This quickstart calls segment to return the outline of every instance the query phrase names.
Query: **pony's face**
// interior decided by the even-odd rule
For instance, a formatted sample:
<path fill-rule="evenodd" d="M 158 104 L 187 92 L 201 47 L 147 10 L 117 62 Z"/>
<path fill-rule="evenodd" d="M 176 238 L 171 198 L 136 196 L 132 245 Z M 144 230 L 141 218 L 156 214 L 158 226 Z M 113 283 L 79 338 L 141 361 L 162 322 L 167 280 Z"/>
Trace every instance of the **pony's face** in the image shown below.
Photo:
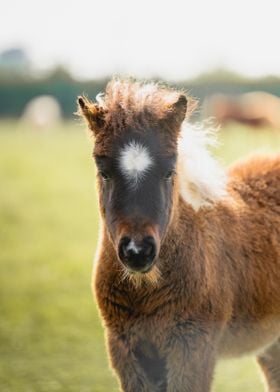
<path fill-rule="evenodd" d="M 159 253 L 161 241 L 164 237 L 171 216 L 176 178 L 176 171 L 177 151 L 168 147 L 163 138 L 157 130 L 153 129 L 141 131 L 133 129 L 128 129 L 122 134 L 111 139 L 110 144 L 106 149 L 106 154 L 100 154 L 98 142 L 95 146 L 94 156 L 97 168 L 99 185 L 101 210 L 119 259 L 130 272 L 138 272 L 145 273 L 151 270 Z"/>
<path fill-rule="evenodd" d="M 129 272 L 147 273 L 152 270 L 159 254 L 160 248 L 168 227 L 176 201 L 176 188 L 177 141 L 181 125 L 185 117 L 187 108 L 187 100 L 185 94 L 152 84 L 142 84 L 138 82 L 114 80 L 107 85 L 105 96 L 94 103 L 82 97 L 78 98 L 79 112 L 86 120 L 95 138 L 94 157 L 97 167 L 101 213 L 119 259 Z"/>

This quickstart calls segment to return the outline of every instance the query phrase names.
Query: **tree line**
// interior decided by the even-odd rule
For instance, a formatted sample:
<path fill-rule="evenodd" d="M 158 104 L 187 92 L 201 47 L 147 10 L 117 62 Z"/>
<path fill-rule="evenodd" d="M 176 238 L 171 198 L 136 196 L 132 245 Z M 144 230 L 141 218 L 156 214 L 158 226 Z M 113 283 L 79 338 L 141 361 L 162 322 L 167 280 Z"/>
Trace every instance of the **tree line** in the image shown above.
<path fill-rule="evenodd" d="M 31 75 L 17 75 L 0 73 L 0 117 L 18 117 L 22 114 L 27 103 L 33 98 L 39 95 L 50 95 L 56 98 L 61 105 L 62 113 L 65 118 L 71 118 L 76 107 L 76 96 L 84 93 L 89 97 L 94 99 L 97 94 L 104 89 L 109 78 L 86 81 L 80 81 L 73 78 L 65 69 L 57 68 L 52 72 L 42 77 Z M 218 93 L 234 95 L 252 91 L 265 91 L 280 97 L 280 78 L 274 77 L 269 77 L 255 80 L 246 78 L 236 75 L 224 70 L 220 70 L 208 74 L 202 75 L 195 79 L 191 80 L 183 80 L 175 83 L 176 87 L 183 88 L 202 102 L 205 97 Z"/>

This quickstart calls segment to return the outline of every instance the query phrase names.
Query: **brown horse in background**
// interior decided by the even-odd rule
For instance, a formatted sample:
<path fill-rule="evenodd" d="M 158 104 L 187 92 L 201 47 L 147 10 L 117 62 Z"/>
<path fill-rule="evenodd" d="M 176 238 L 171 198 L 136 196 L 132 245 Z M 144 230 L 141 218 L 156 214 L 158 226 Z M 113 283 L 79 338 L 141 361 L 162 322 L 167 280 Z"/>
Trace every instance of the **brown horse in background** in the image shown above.
<path fill-rule="evenodd" d="M 240 356 L 246 353 L 255 355 L 266 378 L 269 392 L 280 390 L 280 156 L 255 157 L 234 166 L 225 174 L 207 150 L 207 145 L 213 142 L 212 133 L 189 127 L 184 120 L 190 113 L 190 100 L 181 92 L 154 84 L 115 79 L 108 84 L 105 94 L 93 103 L 83 97 L 78 98 L 79 112 L 86 120 L 95 140 L 93 155 L 97 166 L 97 176 L 102 224 L 94 272 L 94 290 L 105 325 L 110 361 L 118 376 L 122 390 L 128 392 L 176 391 L 203 392 L 210 391 L 215 364 L 220 357 Z"/>
<path fill-rule="evenodd" d="M 213 116 L 219 124 L 226 124 L 230 122 L 236 122 L 255 127 L 266 127 L 280 130 L 280 98 L 271 94 L 264 92 L 249 92 L 251 93 L 246 93 L 239 96 L 233 96 L 217 94 L 210 97 L 205 100 L 204 109 L 204 113 L 206 117 Z"/>

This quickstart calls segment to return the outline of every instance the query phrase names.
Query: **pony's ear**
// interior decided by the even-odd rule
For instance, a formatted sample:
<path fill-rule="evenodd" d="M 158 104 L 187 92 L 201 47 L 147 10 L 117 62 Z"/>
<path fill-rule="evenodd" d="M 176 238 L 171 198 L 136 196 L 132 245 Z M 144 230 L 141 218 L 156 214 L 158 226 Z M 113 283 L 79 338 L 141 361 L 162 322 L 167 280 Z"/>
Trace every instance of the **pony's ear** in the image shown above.
<path fill-rule="evenodd" d="M 177 100 L 172 106 L 172 111 L 176 117 L 179 124 L 180 124 L 184 121 L 187 111 L 188 105 L 188 101 L 187 97 L 183 94 L 180 94 Z"/>
<path fill-rule="evenodd" d="M 167 108 L 168 106 L 168 109 L 167 116 L 174 121 L 177 125 L 181 125 L 185 118 L 190 116 L 197 106 L 197 101 L 190 97 L 185 96 L 187 95 L 183 94 L 178 94 L 175 98 L 172 103 L 168 103 Z"/>
<path fill-rule="evenodd" d="M 77 113 L 75 114 L 79 115 L 85 119 L 88 125 L 89 129 L 91 129 L 94 133 L 96 135 L 103 126 L 105 121 L 104 117 L 105 115 L 105 111 L 101 106 L 96 103 L 94 103 L 83 96 L 79 96 L 77 100 L 78 108 Z"/>

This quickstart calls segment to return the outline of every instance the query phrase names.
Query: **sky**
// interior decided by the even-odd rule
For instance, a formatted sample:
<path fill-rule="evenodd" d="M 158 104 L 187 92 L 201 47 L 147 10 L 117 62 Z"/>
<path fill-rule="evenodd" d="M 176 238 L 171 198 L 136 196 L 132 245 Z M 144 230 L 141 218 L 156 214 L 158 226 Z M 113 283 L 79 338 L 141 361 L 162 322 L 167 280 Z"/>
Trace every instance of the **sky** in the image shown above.
<path fill-rule="evenodd" d="M 2 3 L 0 17 L 0 51 L 13 46 L 20 46 L 26 49 L 37 69 L 45 69 L 53 66 L 57 63 L 68 66 L 73 74 L 82 79 L 122 74 L 140 77 L 160 77 L 174 80 L 193 77 L 201 73 L 224 67 L 247 76 L 280 75 L 280 0 L 168 0 L 99 0 L 82 0 L 78 1 L 66 0 L 10 0 Z"/>

